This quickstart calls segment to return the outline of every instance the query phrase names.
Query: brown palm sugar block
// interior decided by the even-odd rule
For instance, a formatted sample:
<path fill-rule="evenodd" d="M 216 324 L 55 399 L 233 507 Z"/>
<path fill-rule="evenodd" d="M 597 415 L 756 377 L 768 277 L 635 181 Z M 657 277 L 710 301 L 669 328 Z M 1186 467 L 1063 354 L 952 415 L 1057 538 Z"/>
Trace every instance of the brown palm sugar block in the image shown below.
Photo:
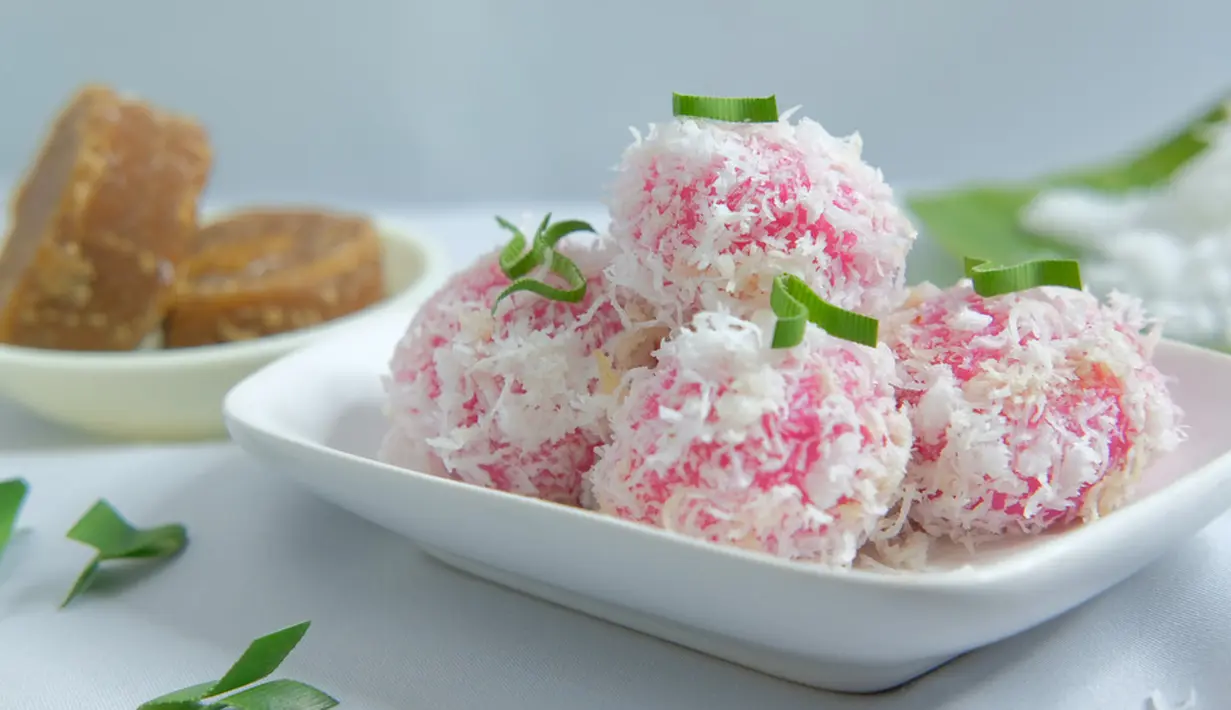
<path fill-rule="evenodd" d="M 160 327 L 174 292 L 175 271 L 196 233 L 197 204 L 213 161 L 206 132 L 198 123 L 138 100 L 123 98 L 107 87 L 89 85 L 77 93 L 56 119 L 38 155 L 10 205 L 10 229 L 0 256 L 0 342 L 31 347 L 71 350 L 132 350 Z"/>
<path fill-rule="evenodd" d="M 164 329 L 165 347 L 187 347 L 247 340 L 316 325 L 358 311 L 384 297 L 382 246 L 374 225 L 366 217 L 309 210 L 248 210 L 200 229 L 194 254 L 188 259 L 173 308 Z"/>

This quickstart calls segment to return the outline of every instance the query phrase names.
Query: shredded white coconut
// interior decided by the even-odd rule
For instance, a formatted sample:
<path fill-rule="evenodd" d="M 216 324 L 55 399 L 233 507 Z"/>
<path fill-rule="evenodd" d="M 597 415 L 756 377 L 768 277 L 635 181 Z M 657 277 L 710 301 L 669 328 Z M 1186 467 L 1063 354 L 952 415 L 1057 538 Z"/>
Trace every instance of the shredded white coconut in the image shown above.
<path fill-rule="evenodd" d="M 818 329 L 810 327 L 803 343 L 791 349 L 770 349 L 768 333 L 755 323 L 724 312 L 698 313 L 692 327 L 678 332 L 658 350 L 659 366 L 630 373 L 630 394 L 612 415 L 613 437 L 590 476 L 599 510 L 716 542 L 769 552 L 783 557 L 847 566 L 899 497 L 910 444 L 909 423 L 894 401 L 894 362 L 887 347 L 870 348 L 835 338 Z"/>
<path fill-rule="evenodd" d="M 1042 192 L 1023 212 L 1020 219 L 1027 229 L 1054 236 L 1093 253 L 1091 258 L 1083 260 L 1083 279 L 1101 296 L 1118 289 L 1143 299 L 1146 309 L 1166 323 L 1168 336 L 1208 346 L 1231 347 L 1231 198 L 1231 124 L 1222 124 L 1209 131 L 1209 147 L 1181 168 L 1169 183 L 1154 190 L 1140 190 L 1121 195 L 1106 195 L 1085 190 L 1059 189 Z"/>
<path fill-rule="evenodd" d="M 1091 520 L 1123 504 L 1144 467 L 1160 453 L 1174 449 L 1183 437 L 1178 410 L 1166 390 L 1165 379 L 1149 361 L 1158 334 L 1141 334 L 1147 323 L 1136 300 L 1116 293 L 1104 306 L 1089 292 L 1046 287 L 985 299 L 974 294 L 968 279 L 945 291 L 928 284 L 920 286 L 906 307 L 881 323 L 883 336 L 898 356 L 903 382 L 901 397 L 908 403 L 915 436 L 915 451 L 908 471 L 910 518 L 929 534 L 969 542 L 1010 532 L 1038 532 L 1056 523 L 1078 519 Z"/>
<path fill-rule="evenodd" d="M 595 449 L 607 437 L 606 413 L 613 397 L 601 385 L 598 352 L 614 349 L 630 331 L 625 309 L 618 308 L 601 272 L 611 258 L 606 244 L 564 250 L 590 278 L 586 299 L 580 304 L 561 303 L 528 293 L 513 294 L 492 314 L 494 299 L 509 283 L 497 267 L 497 253 L 489 253 L 458 274 L 422 307 L 394 352 L 386 388 L 390 398 L 391 429 L 380 454 L 384 461 L 411 467 L 425 465 L 471 483 L 572 504 L 581 502 L 581 473 L 593 464 Z M 610 359 L 623 360 L 613 352 Z"/>
<path fill-rule="evenodd" d="M 625 152 L 609 197 L 612 237 L 621 248 L 608 272 L 613 282 L 631 289 L 653 303 L 662 322 L 671 327 L 685 326 L 698 309 L 724 309 L 745 317 L 767 304 L 773 277 L 784 271 L 796 274 L 836 305 L 878 316 L 898 305 L 903 294 L 906 256 L 917 233 L 896 203 L 880 172 L 862 161 L 860 136 L 837 138 L 809 118 L 792 125 L 785 115 L 779 122 L 763 124 L 735 124 L 688 118 L 651 126 L 646 136 L 633 129 L 634 141 Z"/>

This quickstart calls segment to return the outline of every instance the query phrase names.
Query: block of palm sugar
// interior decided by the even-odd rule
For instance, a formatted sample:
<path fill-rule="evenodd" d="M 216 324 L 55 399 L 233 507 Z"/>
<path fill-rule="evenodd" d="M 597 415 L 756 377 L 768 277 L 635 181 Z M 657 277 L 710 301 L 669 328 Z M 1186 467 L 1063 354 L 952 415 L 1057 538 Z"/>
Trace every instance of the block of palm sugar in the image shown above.
<path fill-rule="evenodd" d="M 0 342 L 22 346 L 68 350 L 132 350 L 160 326 L 174 293 L 175 272 L 196 233 L 197 204 L 213 161 L 206 132 L 197 122 L 136 99 L 125 98 L 105 86 L 87 86 L 78 92 L 57 117 L 9 207 L 9 230 L 0 253 Z"/>
<path fill-rule="evenodd" d="M 174 304 L 164 330 L 165 347 L 178 348 L 241 341 L 309 327 L 355 312 L 384 298 L 381 242 L 372 221 L 363 216 L 302 209 L 266 210 L 255 209 L 238 213 L 202 228 L 197 237 L 194 253 L 187 261 Z"/>

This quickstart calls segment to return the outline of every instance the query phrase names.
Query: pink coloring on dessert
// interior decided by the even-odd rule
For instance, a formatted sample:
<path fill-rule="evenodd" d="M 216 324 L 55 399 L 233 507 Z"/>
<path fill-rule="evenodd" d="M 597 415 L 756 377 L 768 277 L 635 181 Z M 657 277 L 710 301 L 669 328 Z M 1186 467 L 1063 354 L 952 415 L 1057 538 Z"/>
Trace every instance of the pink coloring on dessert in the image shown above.
<path fill-rule="evenodd" d="M 785 558 L 847 567 L 899 497 L 910 448 L 909 422 L 894 400 L 894 361 L 887 347 L 870 348 L 835 338 L 811 327 L 803 343 L 791 349 L 769 349 L 767 332 L 748 321 L 714 311 L 697 314 L 693 324 L 665 341 L 658 353 L 658 368 L 633 372 L 629 392 L 612 416 L 613 437 L 588 479 L 599 511 L 717 543 L 761 551 Z"/>
<path fill-rule="evenodd" d="M 822 297 L 838 306 L 879 317 L 898 305 L 904 297 L 905 258 L 917 233 L 898 206 L 880 173 L 862 160 L 859 135 L 837 139 L 814 121 L 739 124 L 686 118 L 655 126 L 626 150 L 610 198 L 612 236 L 622 249 L 613 266 L 613 279 L 647 298 L 671 327 L 686 324 L 695 311 L 722 307 L 741 316 L 767 304 L 773 278 L 784 271 L 800 276 Z"/>
<path fill-rule="evenodd" d="M 1088 292 L 1049 286 L 988 298 L 978 297 L 967 280 L 945 291 L 928 284 L 918 288 L 903 309 L 882 323 L 882 335 L 899 359 L 903 385 L 899 394 L 912 418 L 915 444 L 907 479 L 911 491 L 910 518 L 927 533 L 965 541 L 1006 533 L 1036 533 L 1077 519 L 1091 520 L 1124 504 L 1141 472 L 1160 452 L 1173 450 L 1182 438 L 1179 411 L 1167 391 L 1165 379 L 1149 360 L 1159 335 L 1145 319 L 1136 300 L 1114 293 L 1105 305 Z"/>
<path fill-rule="evenodd" d="M 390 376 L 386 378 L 391 425 L 380 455 L 386 462 L 474 484 L 566 504 L 578 504 L 581 493 L 581 474 L 595 463 L 595 450 L 605 439 L 608 396 L 601 390 L 598 351 L 611 347 L 625 331 L 623 314 L 612 299 L 601 271 L 610 258 L 602 247 L 593 249 L 562 249 L 589 277 L 586 298 L 578 303 L 563 303 L 522 291 L 504 300 L 494 315 L 490 311 L 497 297 L 510 283 L 500 269 L 495 252 L 487 255 L 449 281 L 423 305 L 393 353 Z"/>

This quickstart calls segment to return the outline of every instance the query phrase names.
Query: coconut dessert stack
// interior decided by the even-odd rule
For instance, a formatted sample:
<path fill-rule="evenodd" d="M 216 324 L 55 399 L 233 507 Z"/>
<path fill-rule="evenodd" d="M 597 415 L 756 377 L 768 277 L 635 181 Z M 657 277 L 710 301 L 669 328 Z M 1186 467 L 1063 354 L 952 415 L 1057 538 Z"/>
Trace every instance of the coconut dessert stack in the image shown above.
<path fill-rule="evenodd" d="M 907 291 L 905 269 L 916 232 L 880 172 L 862 160 L 860 136 L 834 137 L 815 121 L 779 113 L 775 98 L 718 98 L 674 95 L 672 120 L 633 134 L 608 195 L 610 227 L 589 246 L 560 241 L 591 226 L 545 219 L 532 238 L 500 219 L 513 238 L 503 251 L 485 255 L 441 290 L 420 312 L 394 354 L 387 382 L 391 425 L 380 456 L 387 462 L 482 486 L 572 505 L 720 544 L 838 568 L 850 567 L 861 557 L 892 566 L 920 565 L 930 539 L 947 538 L 971 545 L 991 536 L 1035 533 L 1106 514 L 1122 504 L 1144 465 L 1183 439 L 1179 414 L 1150 358 L 1156 337 L 1137 304 L 1121 296 L 1104 305 L 1083 289 L 1075 262 L 1039 262 L 1005 267 L 970 261 L 968 277 L 946 292 L 929 285 Z"/>
<path fill-rule="evenodd" d="M 618 253 L 610 269 L 612 281 L 645 299 L 671 334 L 659 351 L 658 367 L 630 374 L 628 398 L 612 412 L 613 438 L 589 477 L 598 511 L 654 524 L 688 535 L 796 559 L 847 566 L 900 496 L 910 449 L 910 424 L 895 402 L 893 355 L 872 336 L 859 343 L 837 321 L 869 322 L 837 307 L 885 315 L 904 298 L 905 258 L 916 235 L 879 173 L 862 161 L 860 137 L 836 138 L 814 121 L 780 117 L 773 99 L 738 100 L 675 96 L 675 119 L 652 127 L 625 151 L 610 197 L 611 237 Z M 806 310 L 806 301 L 827 302 L 836 317 L 830 332 L 800 322 L 788 339 L 775 326 L 774 298 Z"/>

